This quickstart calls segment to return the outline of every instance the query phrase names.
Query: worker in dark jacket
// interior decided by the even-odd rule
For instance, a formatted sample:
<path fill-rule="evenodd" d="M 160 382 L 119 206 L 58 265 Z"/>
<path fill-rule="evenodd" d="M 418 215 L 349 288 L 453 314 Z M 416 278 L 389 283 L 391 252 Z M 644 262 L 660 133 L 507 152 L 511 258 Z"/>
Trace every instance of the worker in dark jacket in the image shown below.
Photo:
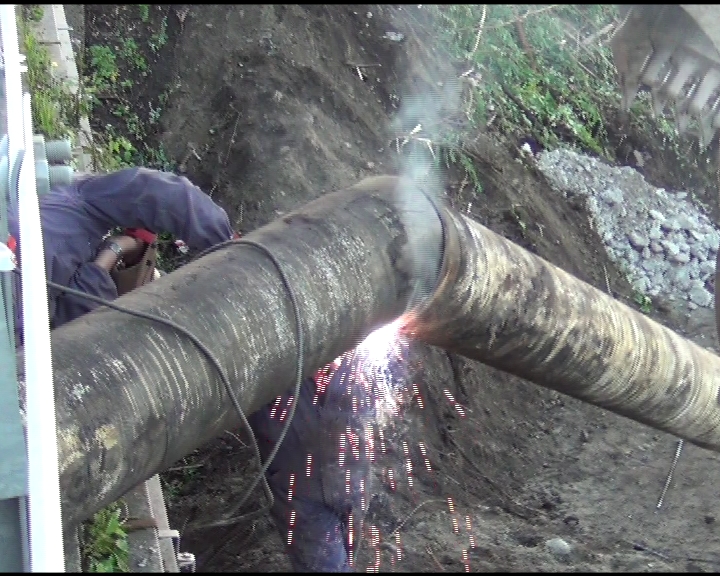
<path fill-rule="evenodd" d="M 143 168 L 127 168 L 109 174 L 78 176 L 71 185 L 54 187 L 51 192 L 39 198 L 41 224 L 43 235 L 46 273 L 48 280 L 109 300 L 117 298 L 117 287 L 110 273 L 120 258 L 131 260 L 141 254 L 144 243 L 143 239 L 124 234 L 105 238 L 112 229 L 118 227 L 147 230 L 154 233 L 169 232 L 182 239 L 192 249 L 202 250 L 233 237 L 233 232 L 226 212 L 186 178 L 169 173 Z M 96 308 L 99 304 L 48 289 L 50 328 L 56 328 Z M 22 343 L 22 325 L 19 284 L 14 291 L 18 342 Z M 10 209 L 8 224 L 10 234 L 21 244 L 17 214 Z"/>

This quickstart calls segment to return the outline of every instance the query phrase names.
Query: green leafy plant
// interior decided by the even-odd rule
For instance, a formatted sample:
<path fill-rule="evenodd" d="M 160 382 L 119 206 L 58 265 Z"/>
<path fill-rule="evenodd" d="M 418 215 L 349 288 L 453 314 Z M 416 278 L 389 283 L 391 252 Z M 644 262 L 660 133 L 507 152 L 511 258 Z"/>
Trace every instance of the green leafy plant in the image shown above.
<path fill-rule="evenodd" d="M 82 555 L 85 572 L 127 572 L 129 556 L 127 534 L 122 525 L 120 505 L 116 503 L 96 513 L 90 521 L 84 524 L 82 532 Z"/>
<path fill-rule="evenodd" d="M 197 451 L 181 460 L 178 466 L 169 469 L 160 475 L 166 498 L 170 502 L 177 501 L 179 497 L 186 493 L 193 483 L 200 478 L 200 472 L 204 463 L 193 462 Z M 160 243 L 170 243 L 174 241 L 174 237 L 167 233 L 159 236 Z"/>
<path fill-rule="evenodd" d="M 108 46 L 100 45 L 93 45 L 88 48 L 90 62 L 90 66 L 92 70 L 92 86 L 97 90 L 107 90 L 114 86 L 118 80 L 119 74 L 116 58 L 115 51 Z"/>
<path fill-rule="evenodd" d="M 77 106 L 77 100 L 57 81 L 53 77 L 51 72 L 53 65 L 49 52 L 46 47 L 39 43 L 32 29 L 30 18 L 32 14 L 31 7 L 25 6 L 18 24 L 20 47 L 26 57 L 27 69 L 26 80 L 32 96 L 31 105 L 34 129 L 50 138 L 63 138 L 71 135 L 72 131 L 71 127 L 77 120 L 74 113 Z"/>
<path fill-rule="evenodd" d="M 114 136 L 109 139 L 107 145 L 108 151 L 118 162 L 118 167 L 130 166 L 134 165 L 134 161 L 137 155 L 137 151 L 133 144 L 128 139 L 123 136 Z"/>
<path fill-rule="evenodd" d="M 474 85 L 470 115 L 477 125 L 487 124 L 491 109 L 494 127 L 506 136 L 531 135 L 545 146 L 555 146 L 562 140 L 588 151 L 608 155 L 606 144 L 607 135 L 602 120 L 604 107 L 618 102 L 616 87 L 599 91 L 596 87 L 614 82 L 614 70 L 607 46 L 593 39 L 593 35 L 611 25 L 616 15 L 614 5 L 554 5 L 550 6 L 518 5 L 451 5 L 437 8 L 444 23 L 445 39 L 452 54 L 477 71 L 482 80 Z"/>
<path fill-rule="evenodd" d="M 643 313 L 648 313 L 652 311 L 652 300 L 649 296 L 639 292 L 636 292 L 633 297 L 633 299 Z"/>
<path fill-rule="evenodd" d="M 150 5 L 148 5 L 140 4 L 139 6 L 138 4 L 138 9 L 141 21 L 144 23 L 148 23 L 150 16 Z"/>
<path fill-rule="evenodd" d="M 44 10 L 41 5 L 23 5 L 24 12 L 24 16 L 29 20 L 33 22 L 40 22 L 44 15 Z"/>
<path fill-rule="evenodd" d="M 148 68 L 148 64 L 146 60 L 139 50 L 139 46 L 135 40 L 131 38 L 126 38 L 122 40 L 120 52 L 121 57 L 127 62 L 129 66 L 134 68 L 143 73 L 147 72 Z"/>
<path fill-rule="evenodd" d="M 161 22 L 159 30 L 151 36 L 148 44 L 153 53 L 157 53 L 166 44 L 168 40 L 167 29 L 167 17 L 164 17 Z"/>

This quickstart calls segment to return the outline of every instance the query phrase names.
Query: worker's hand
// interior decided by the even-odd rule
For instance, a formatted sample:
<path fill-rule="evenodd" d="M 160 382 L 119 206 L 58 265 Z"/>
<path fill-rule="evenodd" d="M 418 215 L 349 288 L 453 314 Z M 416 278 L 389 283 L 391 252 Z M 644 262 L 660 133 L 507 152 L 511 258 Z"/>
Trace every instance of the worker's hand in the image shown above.
<path fill-rule="evenodd" d="M 133 237 L 124 235 L 108 237 L 106 244 L 114 243 L 121 249 L 121 256 L 111 249 L 106 247 L 101 250 L 95 260 L 95 264 L 110 272 L 117 264 L 121 257 L 126 265 L 130 266 L 136 263 L 144 251 L 145 245 L 143 241 Z"/>

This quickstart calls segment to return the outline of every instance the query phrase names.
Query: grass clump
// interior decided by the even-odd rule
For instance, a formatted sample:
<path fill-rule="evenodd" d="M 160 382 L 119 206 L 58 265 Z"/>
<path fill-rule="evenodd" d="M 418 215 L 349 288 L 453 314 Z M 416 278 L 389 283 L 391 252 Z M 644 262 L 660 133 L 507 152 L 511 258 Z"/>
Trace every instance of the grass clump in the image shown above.
<path fill-rule="evenodd" d="M 84 572 L 129 572 L 129 555 L 127 534 L 123 527 L 123 522 L 121 516 L 122 512 L 119 504 L 115 503 L 96 513 L 91 520 L 83 525 L 81 542 L 81 553 Z"/>
<path fill-rule="evenodd" d="M 18 35 L 20 51 L 26 56 L 27 72 L 25 76 L 26 86 L 32 96 L 31 105 L 34 129 L 50 139 L 71 137 L 78 127 L 76 98 L 53 77 L 52 71 L 56 64 L 52 62 L 48 49 L 39 42 L 33 31 L 33 24 L 42 18 L 42 9 L 37 5 L 24 5 L 18 20 Z"/>
<path fill-rule="evenodd" d="M 454 58 L 465 61 L 476 79 L 471 90 L 466 93 L 465 108 L 468 117 L 475 125 L 489 127 L 508 137 L 526 136 L 534 139 L 545 147 L 557 146 L 560 141 L 568 142 L 583 150 L 611 157 L 603 117 L 605 109 L 619 104 L 619 94 L 615 81 L 615 72 L 607 42 L 617 17 L 615 5 L 451 5 L 436 8 L 443 23 L 446 44 Z"/>

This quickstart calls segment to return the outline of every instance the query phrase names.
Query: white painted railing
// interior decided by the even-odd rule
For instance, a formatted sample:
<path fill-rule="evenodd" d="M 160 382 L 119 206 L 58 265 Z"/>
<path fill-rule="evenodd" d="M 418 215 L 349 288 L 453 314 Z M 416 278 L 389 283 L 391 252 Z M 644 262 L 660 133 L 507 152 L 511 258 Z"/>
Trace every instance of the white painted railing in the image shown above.
<path fill-rule="evenodd" d="M 32 122 L 30 104 L 32 96 L 22 90 L 23 57 L 20 53 L 18 39 L 15 5 L 0 5 L 0 29 L 4 67 L 4 80 L 10 175 L 14 173 L 12 166 L 21 161 L 17 189 L 17 202 L 20 234 L 19 243 L 22 274 L 22 310 L 24 322 L 24 336 L 28 469 L 30 569 L 34 572 L 64 572 L 65 568 L 63 547 L 53 378 L 44 254 L 38 200 L 36 188 Z M 11 202 L 16 187 L 10 182 Z"/>

